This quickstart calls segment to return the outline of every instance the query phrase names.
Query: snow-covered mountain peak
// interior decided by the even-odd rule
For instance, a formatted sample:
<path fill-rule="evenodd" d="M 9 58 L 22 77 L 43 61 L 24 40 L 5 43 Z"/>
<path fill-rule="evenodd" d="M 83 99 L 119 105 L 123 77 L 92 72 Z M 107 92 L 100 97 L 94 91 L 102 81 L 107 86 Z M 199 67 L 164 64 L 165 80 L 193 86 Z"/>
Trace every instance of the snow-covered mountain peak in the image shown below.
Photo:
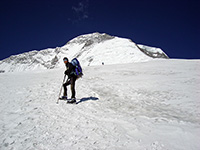
<path fill-rule="evenodd" d="M 93 43 L 98 43 L 102 42 L 106 40 L 113 39 L 114 37 L 115 36 L 111 36 L 105 33 L 101 34 L 97 32 L 89 34 L 81 35 L 71 40 L 67 43 L 67 45 L 70 44 L 84 44 L 82 43 L 87 44 L 89 45 Z"/>
<path fill-rule="evenodd" d="M 117 36 L 112 36 L 105 33 L 100 33 L 96 32 L 96 33 L 87 34 L 78 36 L 79 37 L 74 38 L 68 42 L 64 46 L 55 48 L 50 48 L 38 51 L 35 50 L 17 55 L 11 56 L 8 58 L 0 61 L 0 72 L 11 72 L 31 70 L 40 69 L 50 69 L 64 67 L 62 60 L 63 57 L 67 57 L 71 60 L 72 58 L 77 57 L 83 66 L 97 65 L 101 65 L 103 62 L 105 65 L 110 64 L 117 64 L 138 62 L 142 62 L 151 60 L 154 58 L 169 58 L 161 49 L 142 45 L 138 45 L 129 39 L 116 37 Z"/>

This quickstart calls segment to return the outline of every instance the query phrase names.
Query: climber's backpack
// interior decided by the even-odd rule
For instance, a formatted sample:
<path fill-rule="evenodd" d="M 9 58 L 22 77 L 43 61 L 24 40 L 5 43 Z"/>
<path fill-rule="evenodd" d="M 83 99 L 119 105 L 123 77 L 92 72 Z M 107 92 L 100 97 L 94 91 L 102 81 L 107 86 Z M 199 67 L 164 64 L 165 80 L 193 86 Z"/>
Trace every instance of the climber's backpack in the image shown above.
<path fill-rule="evenodd" d="M 83 77 L 81 76 L 83 75 L 81 66 L 77 58 L 74 58 L 74 60 L 73 58 L 71 62 L 74 67 L 75 65 L 75 70 L 74 74 L 79 78 L 79 77 Z"/>

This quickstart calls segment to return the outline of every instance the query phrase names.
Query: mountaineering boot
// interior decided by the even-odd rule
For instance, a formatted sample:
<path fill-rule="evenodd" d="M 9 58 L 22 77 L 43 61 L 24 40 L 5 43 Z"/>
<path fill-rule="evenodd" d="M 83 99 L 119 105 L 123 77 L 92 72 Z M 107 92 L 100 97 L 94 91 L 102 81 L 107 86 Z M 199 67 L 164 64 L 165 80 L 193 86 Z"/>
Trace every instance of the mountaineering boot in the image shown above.
<path fill-rule="evenodd" d="M 71 99 L 66 102 L 68 103 L 76 103 L 76 98 L 71 98 Z"/>
<path fill-rule="evenodd" d="M 67 100 L 67 96 L 63 96 L 59 99 L 63 100 Z"/>

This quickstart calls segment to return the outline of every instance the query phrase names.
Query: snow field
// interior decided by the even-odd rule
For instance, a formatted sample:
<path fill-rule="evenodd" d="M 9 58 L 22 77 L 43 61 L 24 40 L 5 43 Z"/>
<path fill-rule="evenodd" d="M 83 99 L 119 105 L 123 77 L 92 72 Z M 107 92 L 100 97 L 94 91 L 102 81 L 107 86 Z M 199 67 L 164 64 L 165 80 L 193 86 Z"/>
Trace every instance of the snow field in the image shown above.
<path fill-rule="evenodd" d="M 84 76 L 76 82 L 76 88 L 78 104 L 74 105 L 66 104 L 66 101 L 59 101 L 59 104 L 56 103 L 64 75 L 64 68 L 59 69 L 13 73 L 0 74 L 0 88 L 1 92 L 0 97 L 0 150 L 13 149 L 32 150 L 36 149 L 47 150 L 80 149 L 91 150 L 95 149 L 102 150 L 106 149 L 113 150 L 131 149 L 142 150 L 196 150 L 200 149 L 199 141 L 200 125 L 199 117 L 200 95 L 199 89 L 200 83 L 200 71 L 199 67 L 200 61 L 174 60 L 154 60 L 148 62 L 116 65 L 84 67 Z M 70 96 L 70 89 L 67 94 Z"/>

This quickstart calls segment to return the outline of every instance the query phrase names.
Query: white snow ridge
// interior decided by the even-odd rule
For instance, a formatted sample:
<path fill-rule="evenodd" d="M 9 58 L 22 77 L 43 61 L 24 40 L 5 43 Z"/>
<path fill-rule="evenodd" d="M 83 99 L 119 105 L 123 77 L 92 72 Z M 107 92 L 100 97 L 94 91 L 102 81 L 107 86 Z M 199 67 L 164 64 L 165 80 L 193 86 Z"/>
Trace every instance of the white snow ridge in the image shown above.
<path fill-rule="evenodd" d="M 3 150 L 200 150 L 200 130 L 200 93 L 199 89 L 200 83 L 200 60 L 155 59 L 148 55 L 153 55 L 161 58 L 166 57 L 165 53 L 157 49 L 151 50 L 147 47 L 135 46 L 129 40 L 117 38 L 104 34 L 100 37 L 96 32 L 95 34 L 85 35 L 73 39 L 64 46 L 60 48 L 40 51 L 35 51 L 11 57 L 2 61 L 0 70 L 5 70 L 5 73 L 0 73 L 0 149 Z M 76 90 L 77 104 L 66 104 L 66 101 L 59 101 L 59 104 L 56 103 L 63 78 L 65 69 L 62 60 L 62 56 L 78 57 L 83 65 L 83 69 L 84 77 L 76 81 Z M 149 52 L 146 54 L 136 47 L 138 47 Z M 110 52 L 114 58 L 109 57 Z M 27 60 L 22 56 L 28 56 Z M 67 95 L 71 95 L 70 89 Z M 135 54 L 129 56 L 131 52 Z M 123 47 L 127 54 L 122 49 Z M 104 65 L 101 64 L 103 60 Z"/>
<path fill-rule="evenodd" d="M 49 69 L 58 68 L 63 65 L 62 58 L 66 56 L 71 59 L 77 57 L 83 66 L 99 65 L 103 63 L 106 64 L 119 64 L 124 63 L 143 62 L 148 61 L 154 58 L 169 58 L 161 49 L 150 47 L 148 49 L 144 46 L 140 46 L 128 39 L 111 36 L 107 34 L 94 33 L 92 34 L 82 35 L 71 40 L 65 45 L 61 47 L 53 48 L 37 51 L 36 50 L 21 54 L 12 56 L 4 60 L 0 61 L 0 70 L 3 72 L 11 72 L 44 69 Z"/>

